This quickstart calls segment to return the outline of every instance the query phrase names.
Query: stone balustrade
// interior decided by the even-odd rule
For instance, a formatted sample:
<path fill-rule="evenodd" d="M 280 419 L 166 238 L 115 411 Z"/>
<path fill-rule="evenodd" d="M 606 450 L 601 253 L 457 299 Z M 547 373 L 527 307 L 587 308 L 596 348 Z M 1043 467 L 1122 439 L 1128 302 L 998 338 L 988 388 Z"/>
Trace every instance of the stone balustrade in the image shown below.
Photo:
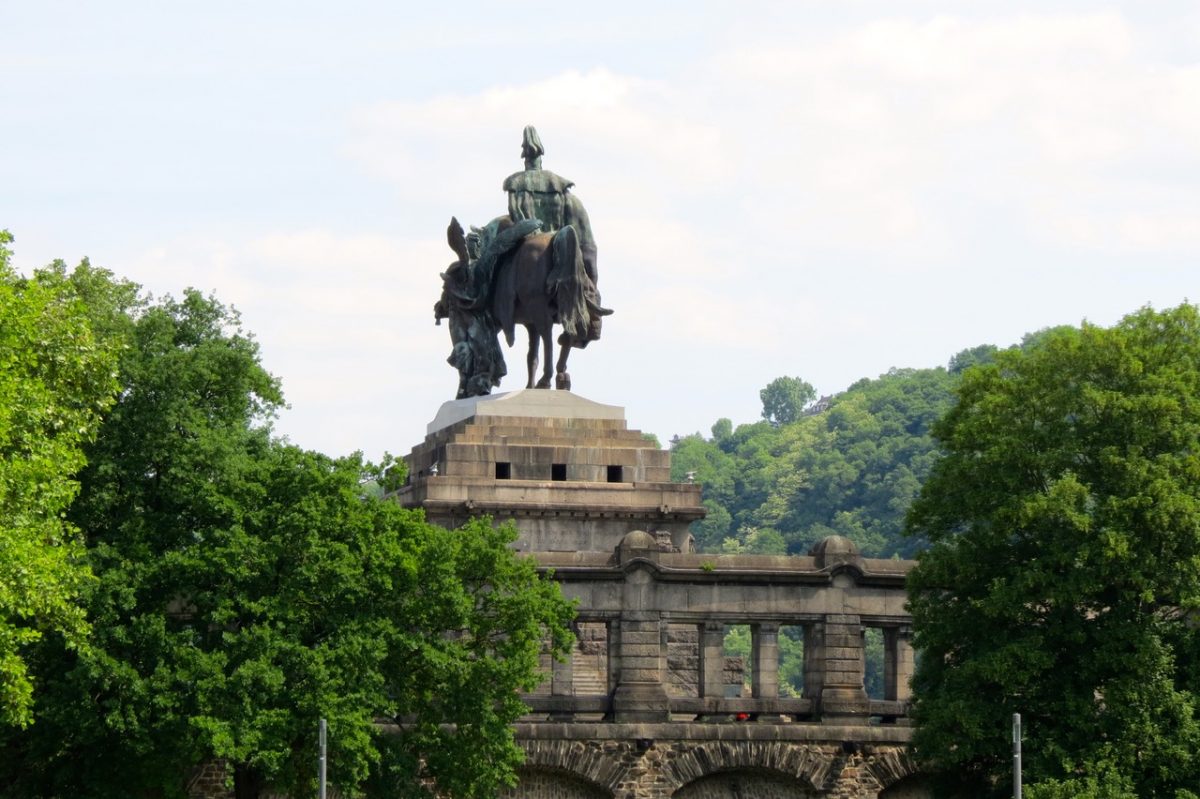
<path fill-rule="evenodd" d="M 658 538 L 637 530 L 624 537 L 614 553 L 536 553 L 541 568 L 551 569 L 566 595 L 578 601 L 577 632 L 588 632 L 572 659 L 552 666 L 550 680 L 527 699 L 537 718 L 559 721 L 596 717 L 613 722 L 746 721 L 761 723 L 905 723 L 913 659 L 903 583 L 911 561 L 863 559 L 848 541 L 836 537 L 822 541 L 807 558 L 665 552 Z M 785 626 L 803 631 L 804 671 L 801 696 L 780 687 L 779 636 Z M 751 635 L 749 691 L 729 684 L 723 640 L 730 625 L 748 625 Z M 883 643 L 883 695 L 872 699 L 865 691 L 864 630 L 880 629 Z"/>

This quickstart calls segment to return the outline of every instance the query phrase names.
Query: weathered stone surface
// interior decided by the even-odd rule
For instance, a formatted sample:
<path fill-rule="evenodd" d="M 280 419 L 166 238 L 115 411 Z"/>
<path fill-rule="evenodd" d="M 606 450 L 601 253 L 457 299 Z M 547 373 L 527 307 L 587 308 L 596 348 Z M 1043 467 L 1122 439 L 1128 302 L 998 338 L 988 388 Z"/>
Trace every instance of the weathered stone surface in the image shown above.
<path fill-rule="evenodd" d="M 484 510 L 517 521 L 520 549 L 530 552 L 542 568 L 552 569 L 564 592 L 579 601 L 578 646 L 569 666 L 545 664 L 549 679 L 528 700 L 534 711 L 516 732 L 529 755 L 523 783 L 510 796 L 718 799 L 729 797 L 819 796 L 852 799 L 924 795 L 904 750 L 911 734 L 906 718 L 912 655 L 903 581 L 912 562 L 863 558 L 848 541 L 829 539 L 801 557 L 696 554 L 686 548 L 686 524 L 703 513 L 698 486 L 669 484 L 670 456 L 625 427 L 624 417 L 580 414 L 500 417 L 478 412 L 440 427 L 408 457 L 415 481 L 397 496 L 444 524 Z M 780 696 L 779 637 L 787 626 L 804 629 L 804 697 Z M 864 628 L 883 630 L 885 701 L 869 700 L 864 688 Z M 724 655 L 723 637 L 730 624 L 750 626 L 755 667 Z M 537 392 L 537 402 L 557 403 L 567 392 Z M 497 463 L 507 463 L 507 477 L 497 477 Z M 610 476 L 633 482 L 609 483 Z"/>

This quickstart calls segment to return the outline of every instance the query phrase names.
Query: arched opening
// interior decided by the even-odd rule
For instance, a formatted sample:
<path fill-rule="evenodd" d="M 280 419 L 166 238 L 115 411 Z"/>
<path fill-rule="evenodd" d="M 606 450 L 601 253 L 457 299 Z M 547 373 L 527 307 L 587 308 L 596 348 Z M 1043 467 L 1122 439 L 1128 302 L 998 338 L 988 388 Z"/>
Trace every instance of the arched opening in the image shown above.
<path fill-rule="evenodd" d="M 893 784 L 878 794 L 879 799 L 930 799 L 933 795 L 923 776 L 918 774 L 909 776 Z"/>
<path fill-rule="evenodd" d="M 813 791 L 804 783 L 792 777 L 764 769 L 735 769 L 706 775 L 684 785 L 673 794 L 673 799 L 815 799 L 821 795 Z"/>
<path fill-rule="evenodd" d="M 559 769 L 522 768 L 517 771 L 519 781 L 516 787 L 504 790 L 499 795 L 499 799 L 612 799 L 612 794 L 603 788 L 570 772 Z"/>

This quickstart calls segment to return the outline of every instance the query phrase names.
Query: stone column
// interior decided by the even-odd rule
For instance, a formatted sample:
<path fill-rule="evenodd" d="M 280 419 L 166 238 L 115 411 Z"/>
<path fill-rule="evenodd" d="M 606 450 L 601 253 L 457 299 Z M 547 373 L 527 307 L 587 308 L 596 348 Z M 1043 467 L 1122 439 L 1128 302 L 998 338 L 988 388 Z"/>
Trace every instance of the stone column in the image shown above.
<path fill-rule="evenodd" d="M 612 694 L 619 682 L 621 661 L 620 654 L 620 620 L 610 619 L 606 621 L 606 644 L 607 678 L 606 693 Z"/>
<path fill-rule="evenodd" d="M 819 705 L 824 683 L 824 664 L 825 658 L 824 635 L 824 624 L 820 622 L 804 625 L 804 674 L 803 697 L 812 700 L 814 712 L 819 712 Z"/>
<path fill-rule="evenodd" d="M 895 629 L 895 697 L 890 697 L 900 701 L 910 701 L 912 693 L 911 682 L 915 669 L 914 651 L 912 645 L 912 628 L 905 626 Z"/>
<path fill-rule="evenodd" d="M 699 626 L 700 638 L 700 696 L 707 698 L 724 698 L 724 641 L 726 626 L 720 622 L 707 622 Z"/>
<path fill-rule="evenodd" d="M 619 654 L 620 658 L 619 681 L 613 697 L 614 720 L 618 722 L 644 722 L 667 721 L 669 717 L 668 698 L 664 683 L 666 676 L 663 666 L 665 659 L 665 630 L 659 612 L 627 612 L 621 617 Z"/>
<path fill-rule="evenodd" d="M 551 696 L 556 697 L 574 697 L 574 654 L 578 647 L 578 640 L 575 645 L 564 662 L 553 660 L 551 670 Z M 551 712 L 549 718 L 553 721 L 571 721 L 574 717 L 574 712 L 567 710 L 557 710 Z M 578 627 L 572 623 L 572 630 L 578 637 Z"/>
<path fill-rule="evenodd" d="M 751 624 L 752 650 L 752 695 L 756 698 L 777 698 L 779 694 L 778 669 L 778 660 L 779 653 L 778 640 L 779 625 L 774 623 Z"/>
<path fill-rule="evenodd" d="M 752 650 L 752 696 L 758 699 L 777 699 L 779 695 L 779 648 L 778 641 L 779 625 L 774 623 L 751 624 Z M 778 722 L 782 720 L 779 712 L 760 712 L 756 719 L 761 722 Z"/>
<path fill-rule="evenodd" d="M 618 683 L 613 695 L 613 717 L 616 722 L 644 722 L 665 721 L 669 720 L 669 703 L 666 688 L 666 625 L 655 601 L 655 578 L 650 568 L 635 568 L 626 575 L 622 592 L 622 611 L 620 619 Z"/>
<path fill-rule="evenodd" d="M 864 724 L 868 722 L 868 699 L 864 687 L 863 635 L 860 616 L 856 614 L 829 614 L 825 616 L 824 635 L 823 683 L 821 693 L 821 713 L 823 721 L 834 717 L 843 723 L 857 721 Z"/>

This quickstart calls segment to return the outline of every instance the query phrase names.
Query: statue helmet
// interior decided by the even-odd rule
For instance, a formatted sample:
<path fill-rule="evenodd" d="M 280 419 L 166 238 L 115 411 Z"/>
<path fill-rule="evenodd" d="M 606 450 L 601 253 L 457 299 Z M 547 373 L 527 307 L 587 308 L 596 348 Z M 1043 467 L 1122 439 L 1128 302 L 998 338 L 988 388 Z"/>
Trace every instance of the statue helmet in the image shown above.
<path fill-rule="evenodd" d="M 524 129 L 523 134 L 523 150 L 529 153 L 528 157 L 534 158 L 541 157 L 544 153 L 544 149 L 535 127 L 531 125 L 527 125 Z"/>

